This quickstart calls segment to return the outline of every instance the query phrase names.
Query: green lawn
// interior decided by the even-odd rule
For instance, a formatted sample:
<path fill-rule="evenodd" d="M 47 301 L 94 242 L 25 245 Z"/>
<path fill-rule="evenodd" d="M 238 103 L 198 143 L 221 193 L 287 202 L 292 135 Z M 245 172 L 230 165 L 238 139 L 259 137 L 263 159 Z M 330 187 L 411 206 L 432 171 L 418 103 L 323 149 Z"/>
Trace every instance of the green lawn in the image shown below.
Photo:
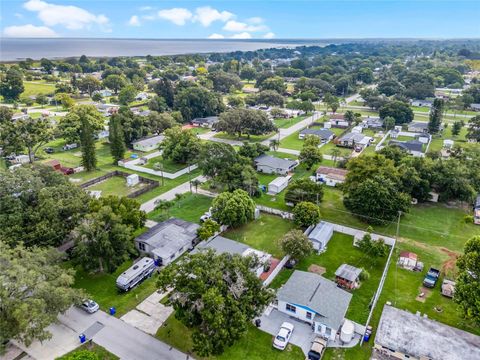
<path fill-rule="evenodd" d="M 303 146 L 303 140 L 302 140 L 298 138 L 299 134 L 299 131 L 298 131 L 284 138 L 280 141 L 280 147 L 282 148 L 286 148 L 294 150 L 301 150 Z"/>
<path fill-rule="evenodd" d="M 243 141 L 256 142 L 260 142 L 265 140 L 273 136 L 274 134 L 275 133 L 271 133 L 264 135 L 250 135 L 252 136 L 242 135 L 239 139 L 239 137 L 235 135 L 231 135 L 223 132 L 219 132 L 213 137 L 217 138 L 229 140 Z"/>
<path fill-rule="evenodd" d="M 201 216 L 210 208 L 213 198 L 198 194 L 185 194 L 185 196 L 179 200 L 175 201 L 175 204 L 166 212 L 159 210 L 154 210 L 148 214 L 148 218 L 155 221 L 163 221 L 166 215 L 168 217 L 176 217 L 191 222 L 198 223 Z"/>
<path fill-rule="evenodd" d="M 274 120 L 274 124 L 279 128 L 288 128 L 292 126 L 305 119 L 307 117 L 305 116 L 297 116 L 297 117 L 286 119 L 276 119 Z"/>
<path fill-rule="evenodd" d="M 198 135 L 200 134 L 204 134 L 209 132 L 212 131 L 210 128 L 198 127 L 193 127 L 189 129 L 192 132 Z"/>
<path fill-rule="evenodd" d="M 35 96 L 41 94 L 50 94 L 54 93 L 55 89 L 55 84 L 43 82 L 44 81 L 38 82 L 31 82 L 25 81 L 24 84 L 24 91 L 20 96 L 20 97 L 24 97 Z"/>
<path fill-rule="evenodd" d="M 262 213 L 260 218 L 237 228 L 230 229 L 221 235 L 223 236 L 244 243 L 255 249 L 267 252 L 280 259 L 284 254 L 278 246 L 278 240 L 282 238 L 287 232 L 296 226 L 291 221 L 280 218 L 282 217 Z"/>
<path fill-rule="evenodd" d="M 132 265 L 133 261 L 130 260 L 121 265 L 113 274 L 90 274 L 78 267 L 76 269 L 75 282 L 74 287 L 84 289 L 92 299 L 96 301 L 104 311 L 108 311 L 111 306 L 115 307 L 117 311 L 115 316 L 119 317 L 135 307 L 147 297 L 153 293 L 157 289 L 155 277 L 147 279 L 133 289 L 126 293 L 120 292 L 116 286 L 116 280 L 118 276 Z"/>
<path fill-rule="evenodd" d="M 87 350 L 97 355 L 99 359 L 104 360 L 116 360 L 120 358 L 118 357 L 99 345 L 95 343 L 90 344 L 84 344 L 72 351 L 68 353 L 61 357 L 57 358 L 57 360 L 61 360 L 69 358 L 72 355 L 78 353 L 78 352 Z"/>
<path fill-rule="evenodd" d="M 174 173 L 183 169 L 187 167 L 187 165 L 183 164 L 176 163 L 172 161 L 167 159 L 163 159 L 163 157 L 161 156 L 156 156 L 158 157 L 150 158 L 148 161 L 144 166 L 145 167 L 153 170 L 156 163 L 161 163 L 163 166 L 163 171 L 171 173 Z"/>
<path fill-rule="evenodd" d="M 251 325 L 248 329 L 247 333 L 232 346 L 226 349 L 222 355 L 209 357 L 206 359 L 217 360 L 303 360 L 305 357 L 301 349 L 290 344 L 285 351 L 278 351 L 272 347 L 272 336 L 258 329 Z M 156 337 L 170 345 L 188 354 L 193 355 L 198 359 L 205 359 L 194 354 L 192 350 L 193 343 L 191 337 L 192 331 L 175 318 L 173 313 L 158 331 Z"/>
<path fill-rule="evenodd" d="M 140 183 L 132 187 L 128 187 L 126 184 L 126 178 L 119 176 L 114 176 L 94 185 L 88 187 L 88 190 L 102 191 L 101 195 L 105 197 L 105 196 L 114 195 L 121 197 L 126 196 L 133 192 L 138 190 L 145 186 L 145 184 Z"/>

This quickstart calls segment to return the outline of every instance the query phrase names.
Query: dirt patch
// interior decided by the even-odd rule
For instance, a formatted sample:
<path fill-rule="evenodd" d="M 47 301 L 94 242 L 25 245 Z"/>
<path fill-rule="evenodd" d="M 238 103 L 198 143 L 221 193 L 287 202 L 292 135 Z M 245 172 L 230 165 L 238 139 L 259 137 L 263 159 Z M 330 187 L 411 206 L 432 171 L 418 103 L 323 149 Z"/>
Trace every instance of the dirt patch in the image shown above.
<path fill-rule="evenodd" d="M 309 266 L 308 271 L 320 275 L 324 274 L 326 272 L 326 268 L 313 264 Z"/>
<path fill-rule="evenodd" d="M 424 303 L 427 298 L 431 296 L 432 290 L 427 288 L 422 286 L 422 287 L 419 288 L 419 295 L 414 299 L 417 301 Z"/>
<path fill-rule="evenodd" d="M 455 271 L 458 254 L 446 248 L 442 247 L 439 250 L 448 255 L 448 260 L 445 261 L 442 265 L 441 270 L 444 274 L 448 275 L 452 275 Z"/>

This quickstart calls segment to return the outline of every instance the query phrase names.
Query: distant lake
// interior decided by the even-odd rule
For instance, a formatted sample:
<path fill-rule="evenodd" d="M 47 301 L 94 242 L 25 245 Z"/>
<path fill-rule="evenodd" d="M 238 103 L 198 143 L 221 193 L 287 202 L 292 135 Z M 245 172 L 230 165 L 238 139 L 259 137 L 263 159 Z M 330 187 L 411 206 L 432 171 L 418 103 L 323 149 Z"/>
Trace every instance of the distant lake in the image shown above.
<path fill-rule="evenodd" d="M 314 43 L 320 45 L 318 41 L 258 40 L 211 40 L 161 39 L 99 39 L 65 38 L 36 39 L 20 38 L 0 38 L 0 60 L 5 62 L 31 58 L 36 60 L 44 57 L 52 59 L 58 58 L 75 57 L 86 55 L 92 57 L 104 57 L 125 56 L 168 55 L 217 52 L 250 51 L 267 48 L 282 47 L 289 47 Z"/>

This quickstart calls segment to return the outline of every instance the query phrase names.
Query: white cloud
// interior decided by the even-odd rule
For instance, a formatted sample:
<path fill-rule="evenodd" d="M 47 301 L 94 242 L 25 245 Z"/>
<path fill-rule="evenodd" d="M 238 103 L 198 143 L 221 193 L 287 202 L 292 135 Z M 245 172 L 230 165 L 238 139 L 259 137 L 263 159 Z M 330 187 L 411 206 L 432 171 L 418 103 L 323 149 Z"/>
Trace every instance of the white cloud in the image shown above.
<path fill-rule="evenodd" d="M 137 15 L 133 15 L 128 22 L 129 25 L 134 26 L 140 26 L 140 21 L 138 16 Z"/>
<path fill-rule="evenodd" d="M 209 39 L 223 39 L 225 38 L 224 35 L 216 33 L 211 34 L 208 38 Z"/>
<path fill-rule="evenodd" d="M 249 22 L 251 24 L 262 24 L 264 21 L 264 19 L 260 17 L 252 17 L 248 19 L 247 18 L 247 22 Z"/>
<path fill-rule="evenodd" d="M 255 32 L 268 30 L 268 27 L 262 24 L 254 25 L 250 25 L 246 23 L 233 20 L 231 20 L 227 22 L 223 28 L 224 30 L 232 32 Z"/>
<path fill-rule="evenodd" d="M 104 14 L 96 15 L 86 10 L 76 6 L 51 4 L 41 0 L 29 0 L 22 6 L 27 10 L 38 13 L 38 17 L 45 25 L 49 26 L 62 25 L 71 30 L 79 30 L 88 27 L 92 24 L 97 24 L 103 26 L 108 25 L 109 20 Z"/>
<path fill-rule="evenodd" d="M 250 33 L 246 32 L 242 32 L 242 33 L 235 34 L 230 37 L 230 38 L 235 39 L 251 39 L 252 37 Z"/>
<path fill-rule="evenodd" d="M 14 16 L 19 19 L 22 19 L 23 17 L 24 16 L 20 13 L 15 13 Z"/>
<path fill-rule="evenodd" d="M 140 11 L 148 11 L 153 9 L 153 7 L 149 6 L 142 6 L 141 8 L 140 6 Z"/>
<path fill-rule="evenodd" d="M 272 39 L 276 36 L 275 35 L 273 32 L 269 32 L 263 35 L 264 40 L 265 39 Z"/>
<path fill-rule="evenodd" d="M 16 26 L 12 26 L 6 27 L 3 31 L 3 35 L 7 37 L 57 37 L 58 35 L 51 29 L 45 26 L 35 26 L 31 24 Z"/>
<path fill-rule="evenodd" d="M 174 8 L 170 9 L 159 10 L 158 15 L 161 19 L 163 19 L 167 20 L 177 25 L 182 26 L 180 25 L 185 25 L 186 21 L 190 20 L 192 18 L 192 14 L 188 9 L 182 8 Z"/>
<path fill-rule="evenodd" d="M 209 6 L 204 7 L 200 7 L 196 9 L 195 14 L 193 21 L 199 21 L 203 26 L 208 27 L 212 23 L 216 21 L 220 21 L 225 22 L 234 17 L 234 14 L 227 11 L 223 11 L 221 12 Z"/>

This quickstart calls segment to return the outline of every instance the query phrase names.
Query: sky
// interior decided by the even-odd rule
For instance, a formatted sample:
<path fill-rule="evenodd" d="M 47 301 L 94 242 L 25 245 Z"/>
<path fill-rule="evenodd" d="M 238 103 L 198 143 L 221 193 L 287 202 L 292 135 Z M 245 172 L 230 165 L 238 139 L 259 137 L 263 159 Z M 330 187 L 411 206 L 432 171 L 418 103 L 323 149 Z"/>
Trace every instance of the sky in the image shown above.
<path fill-rule="evenodd" d="M 461 1 L 435 0 L 354 0 L 312 0 L 308 1 L 270 0 L 224 0 L 198 1 L 88 0 L 0 0 L 0 31 L 2 37 L 61 37 L 136 38 L 265 39 L 377 38 L 480 38 L 480 0 Z"/>

